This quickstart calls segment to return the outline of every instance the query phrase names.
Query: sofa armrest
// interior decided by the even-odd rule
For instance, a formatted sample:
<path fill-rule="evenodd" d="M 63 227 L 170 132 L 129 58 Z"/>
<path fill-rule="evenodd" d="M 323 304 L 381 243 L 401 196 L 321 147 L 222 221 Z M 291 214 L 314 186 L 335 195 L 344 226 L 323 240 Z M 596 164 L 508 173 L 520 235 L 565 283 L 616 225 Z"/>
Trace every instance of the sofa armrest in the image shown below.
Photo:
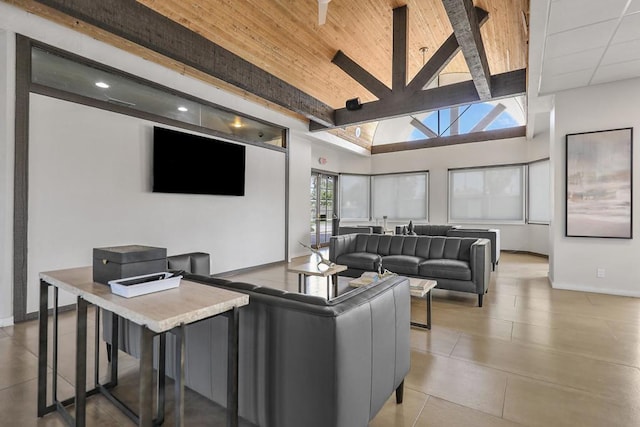
<path fill-rule="evenodd" d="M 484 295 L 488 288 L 490 280 L 491 264 L 491 241 L 488 239 L 481 238 L 472 244 L 470 252 L 470 265 L 472 273 L 472 280 L 476 285 L 476 293 L 479 295 Z"/>
<path fill-rule="evenodd" d="M 450 230 L 447 234 L 448 236 L 461 237 L 468 237 L 485 238 L 490 240 L 492 247 L 491 251 L 492 256 L 491 261 L 494 267 L 498 263 L 500 256 L 500 229 L 470 229 L 460 228 Z"/>
<path fill-rule="evenodd" d="M 347 235 L 330 236 L 329 255 L 329 261 L 336 262 L 337 257 L 345 253 L 350 253 L 355 251 L 355 247 L 356 239 L 357 234 L 345 234 Z"/>
<path fill-rule="evenodd" d="M 373 228 L 369 226 L 340 226 L 338 231 L 338 235 L 344 235 L 348 234 L 361 233 L 372 234 L 373 232 Z"/>
<path fill-rule="evenodd" d="M 210 276 L 210 256 L 208 253 L 200 252 L 192 252 L 190 253 L 180 254 L 167 257 L 167 268 L 170 270 L 182 270 L 188 273 Z"/>

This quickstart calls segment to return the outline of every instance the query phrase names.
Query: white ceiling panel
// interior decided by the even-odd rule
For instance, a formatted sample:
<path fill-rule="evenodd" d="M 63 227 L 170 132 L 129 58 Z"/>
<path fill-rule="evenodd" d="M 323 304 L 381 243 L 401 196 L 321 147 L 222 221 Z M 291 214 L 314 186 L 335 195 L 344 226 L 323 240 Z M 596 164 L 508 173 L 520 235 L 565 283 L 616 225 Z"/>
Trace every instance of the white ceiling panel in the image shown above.
<path fill-rule="evenodd" d="M 628 0 L 584 1 L 586 0 L 557 0 L 551 3 L 548 31 L 548 34 L 553 34 L 585 26 L 604 21 L 618 18 L 622 13 Z"/>
<path fill-rule="evenodd" d="M 633 78 L 640 77 L 640 60 L 631 61 L 599 67 L 591 83 L 593 84 L 597 84 Z"/>
<path fill-rule="evenodd" d="M 622 20 L 619 27 L 614 36 L 612 43 L 621 43 L 640 38 L 640 34 L 638 30 L 640 27 L 640 12 L 635 14 L 627 15 Z"/>
<path fill-rule="evenodd" d="M 535 111 L 536 103 L 560 91 L 640 77 L 640 0 L 530 0 L 531 25 L 530 29 L 529 82 L 540 82 L 537 93 L 530 90 L 528 94 L 529 111 Z M 542 33 L 544 42 L 539 41 Z"/>
<path fill-rule="evenodd" d="M 600 48 L 587 50 L 576 53 L 550 58 L 545 58 L 543 65 L 543 73 L 546 77 L 548 75 L 550 76 L 588 69 L 593 70 L 599 62 L 606 48 L 602 47 Z"/>
<path fill-rule="evenodd" d="M 592 75 L 592 70 L 582 70 L 575 72 L 552 76 L 543 75 L 541 84 L 540 95 L 548 94 L 567 89 L 580 87 L 588 85 Z"/>
<path fill-rule="evenodd" d="M 545 49 L 545 57 L 552 58 L 591 49 L 599 47 L 603 47 L 607 45 L 617 25 L 617 20 L 615 19 L 560 33 L 549 35 L 546 40 Z"/>
<path fill-rule="evenodd" d="M 602 61 L 602 65 L 610 65 L 615 63 L 626 62 L 632 60 L 640 59 L 640 39 L 636 39 L 631 41 L 612 45 L 607 49 Z"/>

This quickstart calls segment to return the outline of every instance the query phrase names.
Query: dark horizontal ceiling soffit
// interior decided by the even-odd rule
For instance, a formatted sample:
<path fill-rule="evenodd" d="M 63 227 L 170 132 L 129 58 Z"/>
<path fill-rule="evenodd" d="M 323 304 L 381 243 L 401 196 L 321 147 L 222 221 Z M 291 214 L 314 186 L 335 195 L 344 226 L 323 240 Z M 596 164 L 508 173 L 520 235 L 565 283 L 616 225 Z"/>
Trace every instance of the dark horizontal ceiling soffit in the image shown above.
<path fill-rule="evenodd" d="M 333 58 L 333 62 L 351 77 L 376 96 L 378 100 L 362 104 L 360 109 L 350 110 L 343 108 L 335 110 L 335 125 L 330 127 L 312 120 L 310 124 L 310 131 L 320 131 L 338 127 L 344 127 L 384 119 L 426 112 L 485 101 L 526 94 L 526 69 L 522 69 L 494 75 L 489 74 L 484 47 L 480 35 L 480 27 L 488 20 L 488 13 L 480 8 L 474 8 L 469 0 L 443 0 L 455 32 L 447 39 L 409 83 L 405 85 L 406 73 L 407 5 L 393 9 L 393 50 L 392 77 L 393 87 L 389 88 L 339 50 Z M 462 48 L 472 76 L 471 81 L 428 89 L 422 89 L 433 81 Z"/>
<path fill-rule="evenodd" d="M 258 96 L 266 100 L 302 115 L 324 126 L 334 126 L 334 110 L 326 104 L 256 66 L 198 34 L 135 1 L 127 0 L 105 0 L 97 1 L 75 0 L 36 0 L 37 2 L 161 54 Z"/>

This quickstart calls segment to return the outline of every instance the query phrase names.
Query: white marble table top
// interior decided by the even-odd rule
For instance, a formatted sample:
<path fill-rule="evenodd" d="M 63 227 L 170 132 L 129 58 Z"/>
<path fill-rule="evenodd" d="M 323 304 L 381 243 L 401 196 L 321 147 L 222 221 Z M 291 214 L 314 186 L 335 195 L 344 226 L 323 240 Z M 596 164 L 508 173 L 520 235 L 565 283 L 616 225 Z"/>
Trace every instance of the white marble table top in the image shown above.
<path fill-rule="evenodd" d="M 410 292 L 411 296 L 418 297 L 424 297 L 426 294 L 428 292 L 437 286 L 437 281 L 433 280 L 427 280 L 416 278 L 409 278 L 410 284 Z"/>
<path fill-rule="evenodd" d="M 308 262 L 301 264 L 289 264 L 287 268 L 288 271 L 300 274 L 315 276 L 325 277 L 333 275 L 343 271 L 347 270 L 348 266 L 336 264 L 330 267 L 323 264 L 318 267 L 317 262 Z"/>
<path fill-rule="evenodd" d="M 110 286 L 93 281 L 92 267 L 81 267 L 40 273 L 40 278 L 48 283 L 72 294 L 81 297 L 89 302 L 136 323 L 147 327 L 151 330 L 158 333 L 167 331 L 177 326 L 190 323 L 220 314 L 233 308 L 249 304 L 249 296 L 245 294 L 189 281 L 182 279 L 179 287 L 171 289 L 130 298 L 125 298 L 111 293 Z"/>

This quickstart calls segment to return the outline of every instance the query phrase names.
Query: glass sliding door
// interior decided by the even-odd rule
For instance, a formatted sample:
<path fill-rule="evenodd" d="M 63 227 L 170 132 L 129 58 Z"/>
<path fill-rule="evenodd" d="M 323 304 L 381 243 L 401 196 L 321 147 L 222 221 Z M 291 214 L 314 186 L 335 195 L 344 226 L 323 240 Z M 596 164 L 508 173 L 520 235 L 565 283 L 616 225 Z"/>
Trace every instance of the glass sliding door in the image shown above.
<path fill-rule="evenodd" d="M 328 246 L 330 237 L 337 231 L 338 218 L 336 214 L 336 176 L 313 171 L 311 175 L 310 188 L 311 207 L 310 218 L 310 240 L 312 248 L 319 248 Z"/>

